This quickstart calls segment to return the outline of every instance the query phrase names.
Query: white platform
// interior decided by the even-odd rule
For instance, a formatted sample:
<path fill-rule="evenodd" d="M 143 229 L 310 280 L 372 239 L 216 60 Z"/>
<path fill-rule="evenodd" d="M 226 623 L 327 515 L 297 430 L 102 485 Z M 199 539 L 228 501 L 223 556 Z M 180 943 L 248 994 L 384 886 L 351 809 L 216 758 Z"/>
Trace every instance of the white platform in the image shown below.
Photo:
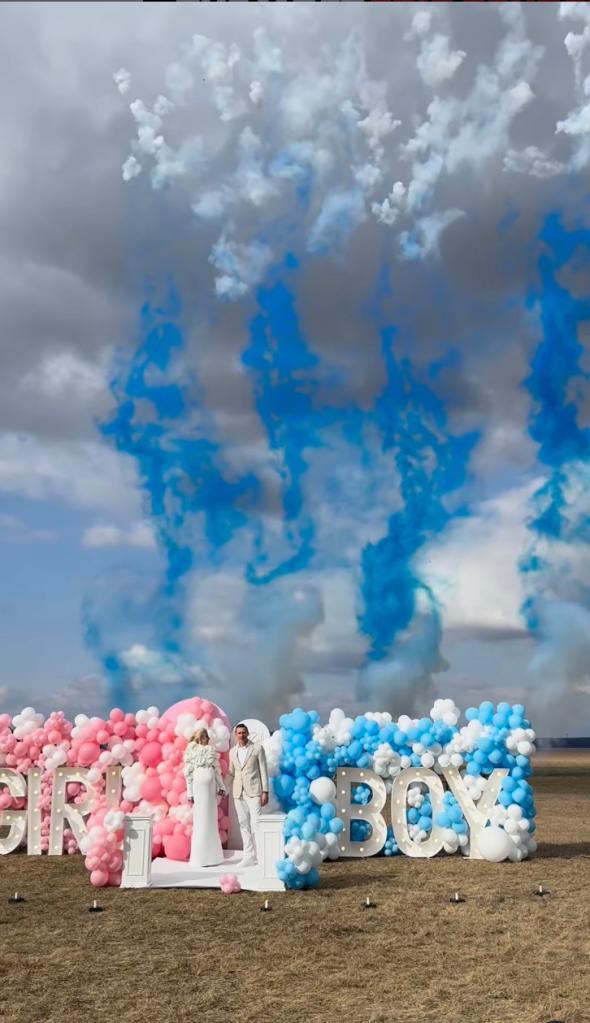
<path fill-rule="evenodd" d="M 191 867 L 190 863 L 180 862 L 158 857 L 152 861 L 151 867 L 150 888 L 180 887 L 203 888 L 220 888 L 219 879 L 223 874 L 234 874 L 238 877 L 243 890 L 264 892 L 270 890 L 284 890 L 284 885 L 279 881 L 269 882 L 259 866 L 239 867 L 238 863 L 243 855 L 241 851 L 224 851 L 224 863 L 216 866 L 199 868 Z"/>

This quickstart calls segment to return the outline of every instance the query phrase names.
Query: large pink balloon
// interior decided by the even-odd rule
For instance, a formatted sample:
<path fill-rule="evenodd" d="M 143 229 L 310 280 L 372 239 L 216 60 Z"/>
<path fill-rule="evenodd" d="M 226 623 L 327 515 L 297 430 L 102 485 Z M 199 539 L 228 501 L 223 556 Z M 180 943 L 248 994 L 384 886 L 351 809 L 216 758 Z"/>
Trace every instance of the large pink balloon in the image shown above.
<path fill-rule="evenodd" d="M 108 871 L 101 869 L 96 869 L 91 872 L 90 876 L 90 880 L 92 885 L 97 887 L 101 887 L 106 885 L 108 881 Z"/>
<path fill-rule="evenodd" d="M 188 860 L 190 848 L 189 838 L 182 834 L 173 834 L 164 837 L 163 843 L 166 858 L 171 860 L 182 861 Z"/>
<path fill-rule="evenodd" d="M 139 758 L 142 764 L 146 766 L 154 766 L 162 760 L 162 750 L 161 745 L 155 741 L 153 742 L 148 742 L 142 749 L 139 755 Z"/>
<path fill-rule="evenodd" d="M 85 767 L 90 766 L 98 757 L 100 753 L 100 747 L 97 743 L 90 741 L 86 741 L 80 745 L 78 753 L 78 760 L 81 765 Z"/>
<path fill-rule="evenodd" d="M 156 777 L 147 777 L 143 782 L 141 788 L 141 797 L 151 803 L 155 803 L 159 802 L 162 796 L 162 790 L 160 780 Z"/>
<path fill-rule="evenodd" d="M 227 727 L 231 727 L 229 719 L 223 710 L 218 706 L 210 701 L 201 699 L 200 697 L 193 697 L 179 702 L 170 707 L 162 716 L 160 723 L 168 724 L 174 726 L 181 714 L 194 714 L 197 719 L 201 717 L 220 718 Z"/>

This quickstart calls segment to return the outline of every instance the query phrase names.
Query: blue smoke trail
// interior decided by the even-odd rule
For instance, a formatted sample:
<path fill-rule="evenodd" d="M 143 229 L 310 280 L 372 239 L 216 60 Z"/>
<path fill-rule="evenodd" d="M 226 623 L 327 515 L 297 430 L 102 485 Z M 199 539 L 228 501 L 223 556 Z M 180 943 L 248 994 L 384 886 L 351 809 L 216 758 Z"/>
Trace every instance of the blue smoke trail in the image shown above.
<path fill-rule="evenodd" d="M 182 650 L 184 580 L 195 563 L 194 529 L 196 517 L 202 514 L 209 548 L 202 556 L 215 555 L 248 520 L 243 507 L 256 497 L 259 482 L 250 474 L 232 482 L 223 474 L 221 445 L 203 435 L 204 429 L 194 427 L 194 412 L 199 409 L 198 387 L 191 373 L 185 373 L 185 379 L 192 387 L 189 395 L 170 378 L 174 360 L 184 349 L 184 338 L 178 322 L 181 311 L 180 298 L 171 284 L 165 301 L 158 305 L 145 302 L 141 314 L 141 341 L 129 364 L 120 357 L 120 364 L 110 387 L 118 406 L 112 418 L 100 426 L 101 434 L 115 444 L 117 450 L 135 459 L 149 514 L 166 563 L 164 582 L 153 598 L 151 614 L 158 638 L 158 647 L 168 655 L 180 655 Z M 126 670 L 100 622 L 92 619 L 87 605 L 85 615 L 86 641 L 100 657 L 118 695 L 120 704 L 125 703 Z"/>
<path fill-rule="evenodd" d="M 457 437 L 449 432 L 443 403 L 427 386 L 416 379 L 409 358 L 396 358 L 394 343 L 396 335 L 396 327 L 388 326 L 381 330 L 381 348 L 387 375 L 387 383 L 373 410 L 373 419 L 381 434 L 383 451 L 393 451 L 399 478 L 403 507 L 389 517 L 387 533 L 377 543 L 369 543 L 363 550 L 361 559 L 362 577 L 361 590 L 364 606 L 359 616 L 359 626 L 371 642 L 369 658 L 377 661 L 388 656 L 397 635 L 410 625 L 415 613 L 418 592 L 424 591 L 431 609 L 435 606 L 434 596 L 425 582 L 417 575 L 413 562 L 416 554 L 424 544 L 443 530 L 453 515 L 465 514 L 464 508 L 451 512 L 445 504 L 445 497 L 465 484 L 469 457 L 480 436 L 476 430 Z"/>
<path fill-rule="evenodd" d="M 337 419 L 336 410 L 317 407 L 314 401 L 319 381 L 314 375 L 321 361 L 308 347 L 302 335 L 292 293 L 282 279 L 271 286 L 261 286 L 256 293 L 260 311 L 250 324 L 250 346 L 243 352 L 242 361 L 253 380 L 255 405 L 266 432 L 270 449 L 281 458 L 280 471 L 282 482 L 283 530 L 285 540 L 294 553 L 269 570 L 261 571 L 268 557 L 264 552 L 262 530 L 257 535 L 257 566 L 249 563 L 245 575 L 251 584 L 260 585 L 267 584 L 280 577 L 306 568 L 314 554 L 315 525 L 304 495 L 304 477 L 309 465 L 305 453 L 321 446 L 320 432 Z M 285 263 L 292 269 L 298 264 L 291 254 Z"/>
<path fill-rule="evenodd" d="M 584 249 L 590 250 L 590 231 L 586 229 L 566 230 L 557 213 L 546 218 L 540 237 L 545 247 L 538 261 L 540 289 L 528 295 L 528 305 L 539 306 L 542 338 L 531 359 L 531 372 L 523 383 L 533 400 L 529 419 L 529 434 L 538 446 L 539 461 L 550 470 L 547 480 L 533 495 L 534 513 L 526 524 L 534 537 L 531 548 L 519 565 L 521 573 L 538 588 L 540 574 L 549 566 L 538 550 L 539 541 L 572 540 L 588 540 L 588 516 L 577 517 L 568 503 L 566 494 L 571 464 L 587 461 L 590 451 L 590 430 L 579 425 L 577 407 L 573 398 L 572 385 L 589 377 L 579 364 L 584 350 L 578 338 L 579 323 L 590 318 L 590 298 L 575 298 L 557 279 L 557 275 Z M 528 597 L 521 610 L 530 628 L 534 630 L 538 625 L 534 597 Z"/>

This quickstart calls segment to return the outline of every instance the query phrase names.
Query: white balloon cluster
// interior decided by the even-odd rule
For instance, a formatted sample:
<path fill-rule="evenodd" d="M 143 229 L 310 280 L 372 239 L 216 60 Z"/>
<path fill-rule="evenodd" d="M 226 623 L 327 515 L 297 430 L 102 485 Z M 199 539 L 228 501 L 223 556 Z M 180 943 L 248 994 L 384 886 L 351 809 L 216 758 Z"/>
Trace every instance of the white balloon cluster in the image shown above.
<path fill-rule="evenodd" d="M 518 862 L 537 850 L 537 843 L 530 831 L 530 822 L 523 814 L 522 808 L 516 804 L 512 804 L 507 808 L 497 805 L 489 816 L 492 824 L 504 830 L 511 840 L 511 847 L 507 858 L 514 862 Z"/>
<path fill-rule="evenodd" d="M 460 849 L 465 852 L 468 852 L 469 846 L 469 842 L 468 835 L 464 834 L 458 834 L 451 828 L 445 828 L 443 831 L 443 846 L 445 853 L 454 854 Z"/>
<path fill-rule="evenodd" d="M 535 752 L 535 748 L 534 741 L 536 737 L 535 731 L 531 728 L 526 729 L 520 728 L 514 728 L 506 738 L 506 746 L 512 753 L 529 757 Z"/>
<path fill-rule="evenodd" d="M 385 779 L 392 779 L 397 776 L 402 768 L 402 759 L 410 760 L 407 758 L 403 758 L 393 749 L 389 743 L 381 743 L 374 752 L 373 757 L 373 768 L 378 775 Z"/>
<path fill-rule="evenodd" d="M 278 775 L 283 747 L 283 733 L 282 729 L 278 729 L 261 744 L 265 753 L 268 773 L 270 777 L 274 777 Z"/>
<path fill-rule="evenodd" d="M 117 743 L 109 750 L 103 750 L 98 757 L 98 761 L 101 771 L 110 766 L 119 765 L 123 767 L 127 767 L 132 765 L 135 759 L 133 753 L 135 745 L 134 740 L 126 740 Z"/>
<path fill-rule="evenodd" d="M 41 727 L 44 721 L 44 715 L 36 712 L 33 707 L 27 707 L 13 717 L 12 724 L 12 728 L 14 736 L 19 739 Z"/>
<path fill-rule="evenodd" d="M 290 838 L 285 845 L 285 852 L 287 856 L 294 864 L 299 874 L 307 874 L 313 867 L 317 868 L 326 859 L 336 860 L 339 855 L 338 836 L 332 833 L 324 834 L 317 832 L 313 840 L 306 840 L 295 837 Z"/>
<path fill-rule="evenodd" d="M 133 802 L 138 802 L 141 798 L 141 786 L 145 776 L 144 766 L 138 761 L 122 769 L 121 776 L 123 789 L 122 790 L 123 799 Z"/>
<path fill-rule="evenodd" d="M 69 742 L 65 741 L 58 745 L 48 744 L 42 747 L 42 752 L 45 758 L 45 768 L 49 771 L 54 771 L 59 767 L 67 763 L 67 750 L 69 747 Z M 95 779 L 90 778 L 90 771 L 88 777 L 91 782 L 99 780 L 101 773 L 97 771 L 99 778 Z"/>
<path fill-rule="evenodd" d="M 346 716 L 342 709 L 338 708 L 332 710 L 327 724 L 323 726 L 316 725 L 313 729 L 313 739 L 317 741 L 321 748 L 326 751 L 332 751 L 338 746 L 348 745 L 352 740 L 352 728 L 354 723 L 352 718 Z"/>
<path fill-rule="evenodd" d="M 176 735 L 184 738 L 190 740 L 198 729 L 205 728 L 209 734 L 210 744 L 217 752 L 224 752 L 229 749 L 230 741 L 230 731 L 220 718 L 215 718 L 212 725 L 207 724 L 204 720 L 198 720 L 193 713 L 188 713 L 179 715 L 174 731 Z"/>
<path fill-rule="evenodd" d="M 125 815 L 122 811 L 110 810 L 105 815 L 103 822 L 103 826 L 107 832 L 115 832 L 119 830 L 123 827 Z"/>
<path fill-rule="evenodd" d="M 461 712 L 452 699 L 436 699 L 430 712 L 430 716 L 433 721 L 443 721 L 447 726 L 452 727 L 456 726 L 460 718 Z"/>
<path fill-rule="evenodd" d="M 136 720 L 138 724 L 146 725 L 150 729 L 155 728 L 159 722 L 160 714 L 158 707 L 154 706 L 137 711 L 136 715 Z"/>

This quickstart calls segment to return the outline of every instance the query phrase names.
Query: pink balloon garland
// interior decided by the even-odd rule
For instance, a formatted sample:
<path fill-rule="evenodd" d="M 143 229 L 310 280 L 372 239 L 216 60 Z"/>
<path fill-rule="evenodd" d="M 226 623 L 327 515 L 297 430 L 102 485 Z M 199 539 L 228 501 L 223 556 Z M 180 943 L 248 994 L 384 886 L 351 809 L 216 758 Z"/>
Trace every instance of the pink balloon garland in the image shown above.
<path fill-rule="evenodd" d="M 53 774 L 60 766 L 85 768 L 97 794 L 97 801 L 86 822 L 87 833 L 80 845 L 92 884 L 97 887 L 120 885 L 123 858 L 122 847 L 124 814 L 135 811 L 153 813 L 153 855 L 183 861 L 188 861 L 192 830 L 192 804 L 188 798 L 183 770 L 183 755 L 195 725 L 207 727 L 220 756 L 222 774 L 227 772 L 230 724 L 224 712 L 213 702 L 194 697 L 172 706 L 160 717 L 155 707 L 129 714 L 115 707 L 106 719 L 79 715 L 72 724 L 61 711 L 53 711 L 46 719 L 29 707 L 14 716 L 0 714 L 0 764 L 24 774 L 33 766 L 42 770 L 39 806 L 41 813 L 41 851 L 48 852 Z M 122 797 L 117 806 L 107 806 L 104 771 L 113 765 L 122 767 Z M 14 797 L 5 789 L 0 791 L 0 809 L 23 809 L 26 799 Z M 222 844 L 227 841 L 230 826 L 225 799 L 218 809 L 218 822 Z M 82 784 L 74 782 L 67 785 L 67 799 L 75 805 L 83 803 L 87 792 Z M 78 846 L 72 831 L 64 829 L 64 847 L 67 854 L 78 852 Z"/>

